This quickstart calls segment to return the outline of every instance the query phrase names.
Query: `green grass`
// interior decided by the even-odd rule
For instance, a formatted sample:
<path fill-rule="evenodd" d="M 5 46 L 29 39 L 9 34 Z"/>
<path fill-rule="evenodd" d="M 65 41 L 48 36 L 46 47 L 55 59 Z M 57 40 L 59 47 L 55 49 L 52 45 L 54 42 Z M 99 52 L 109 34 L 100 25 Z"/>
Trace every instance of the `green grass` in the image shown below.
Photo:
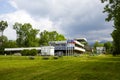
<path fill-rule="evenodd" d="M 71 57 L 62 57 L 58 59 L 53 59 L 52 57 L 48 60 L 44 60 L 40 57 L 35 57 L 35 60 L 30 60 L 28 57 L 24 56 L 17 56 L 19 57 L 13 56 L 0 56 L 0 80 L 120 80 L 120 57 L 106 56 L 89 56 Z"/>

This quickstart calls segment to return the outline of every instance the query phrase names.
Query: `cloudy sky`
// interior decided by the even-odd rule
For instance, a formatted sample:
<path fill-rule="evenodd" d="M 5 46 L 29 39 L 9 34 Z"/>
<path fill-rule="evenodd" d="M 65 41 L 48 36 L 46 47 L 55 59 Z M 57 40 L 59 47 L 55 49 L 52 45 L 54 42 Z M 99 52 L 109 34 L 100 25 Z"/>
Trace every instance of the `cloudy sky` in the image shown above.
<path fill-rule="evenodd" d="M 102 13 L 104 5 L 104 4 L 101 3 L 100 0 L 0 0 L 0 20 L 7 20 L 9 25 L 7 29 L 5 30 L 4 35 L 5 35 L 9 38 L 7 39 L 14 40 L 16 39 L 16 34 L 15 30 L 12 29 L 13 25 L 15 22 L 24 23 L 31 23 L 34 29 L 35 28 L 40 29 L 40 31 L 46 30 L 51 31 L 55 30 L 60 33 L 64 35 L 65 35 L 65 37 L 69 39 L 78 38 L 87 38 L 88 42 L 100 41 L 104 40 L 111 41 L 112 39 L 110 35 L 113 30 L 112 23 L 110 22 L 105 22 L 105 18 L 107 17 L 107 14 Z"/>

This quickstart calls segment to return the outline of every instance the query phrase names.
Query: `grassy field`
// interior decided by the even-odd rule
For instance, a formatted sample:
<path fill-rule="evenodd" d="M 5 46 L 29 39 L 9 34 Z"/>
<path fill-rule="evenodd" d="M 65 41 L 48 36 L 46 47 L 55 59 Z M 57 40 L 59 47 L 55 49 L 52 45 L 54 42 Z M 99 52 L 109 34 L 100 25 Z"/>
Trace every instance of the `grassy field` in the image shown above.
<path fill-rule="evenodd" d="M 0 56 L 0 80 L 120 80 L 120 57 L 106 56 L 89 56 L 71 57 L 62 57 L 56 60 L 51 57 L 49 60 L 44 60 L 40 57 L 35 57 L 35 60 L 31 60 L 27 57 L 23 56 L 15 57 L 17 56 Z"/>

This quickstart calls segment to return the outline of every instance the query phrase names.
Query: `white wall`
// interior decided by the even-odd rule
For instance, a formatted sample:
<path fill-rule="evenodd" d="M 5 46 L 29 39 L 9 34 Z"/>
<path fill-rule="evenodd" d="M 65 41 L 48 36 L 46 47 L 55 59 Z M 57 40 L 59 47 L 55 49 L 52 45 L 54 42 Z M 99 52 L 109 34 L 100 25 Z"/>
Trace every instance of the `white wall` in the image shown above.
<path fill-rule="evenodd" d="M 41 55 L 50 55 L 54 56 L 54 47 L 52 46 L 43 46 L 45 47 L 41 47 Z"/>

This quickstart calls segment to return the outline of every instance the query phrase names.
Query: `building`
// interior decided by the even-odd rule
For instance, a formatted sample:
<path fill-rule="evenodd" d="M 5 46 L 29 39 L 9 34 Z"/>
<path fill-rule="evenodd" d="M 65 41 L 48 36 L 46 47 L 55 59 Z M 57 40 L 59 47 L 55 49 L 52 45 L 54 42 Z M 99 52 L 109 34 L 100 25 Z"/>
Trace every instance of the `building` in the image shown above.
<path fill-rule="evenodd" d="M 85 43 L 87 42 L 87 39 L 85 38 L 76 38 L 74 39 L 84 44 Z"/>
<path fill-rule="evenodd" d="M 49 46 L 35 47 L 21 48 L 5 48 L 5 52 L 8 53 L 13 53 L 11 54 L 20 52 L 25 49 L 32 50 L 30 49 L 35 49 L 42 55 L 54 55 L 52 56 L 57 55 L 61 56 L 62 55 L 67 56 L 74 55 L 76 53 L 84 53 L 86 51 L 85 48 L 84 44 L 87 40 L 84 38 L 80 39 L 80 38 L 72 40 L 58 41 L 51 41 L 49 42 Z"/>
<path fill-rule="evenodd" d="M 5 50 L 5 53 L 10 54 L 19 53 L 23 50 L 29 50 L 36 49 L 38 52 L 39 54 L 41 51 L 41 47 L 29 47 L 25 48 L 26 47 L 22 48 L 5 48 L 4 52 Z"/>
<path fill-rule="evenodd" d="M 106 51 L 105 47 L 96 47 L 96 52 L 99 54 L 107 52 Z"/>
<path fill-rule="evenodd" d="M 50 46 L 54 46 L 55 48 L 55 55 L 63 55 L 67 56 L 74 55 L 76 53 L 84 53 L 85 51 L 84 44 L 81 43 L 80 38 L 78 39 L 73 40 L 59 41 L 50 41 L 49 44 Z M 84 40 L 83 38 L 84 42 L 87 41 L 86 39 Z"/>
<path fill-rule="evenodd" d="M 41 48 L 41 55 L 43 55 L 44 56 L 45 55 L 52 56 L 56 55 L 54 53 L 54 47 L 52 46 L 44 46 L 42 47 Z"/>
<path fill-rule="evenodd" d="M 41 47 L 29 47 L 25 48 L 5 48 L 5 51 L 14 51 L 18 52 L 26 49 L 28 50 L 35 49 L 39 51 L 40 49 L 41 51 Z"/>

